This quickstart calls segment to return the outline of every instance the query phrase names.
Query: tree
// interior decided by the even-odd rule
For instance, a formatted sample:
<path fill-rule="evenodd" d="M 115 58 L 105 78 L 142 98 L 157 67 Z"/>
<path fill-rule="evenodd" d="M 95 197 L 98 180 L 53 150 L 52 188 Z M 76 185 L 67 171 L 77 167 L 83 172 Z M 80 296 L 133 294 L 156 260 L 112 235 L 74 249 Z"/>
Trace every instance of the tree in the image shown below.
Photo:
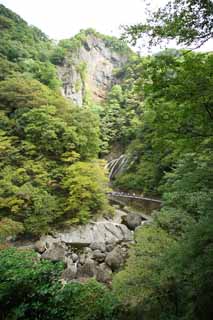
<path fill-rule="evenodd" d="M 7 237 L 11 236 L 14 237 L 18 234 L 22 233 L 24 230 L 23 224 L 19 222 L 16 222 L 12 220 L 7 218 L 4 218 L 0 220 L 0 243 L 5 241 Z"/>
<path fill-rule="evenodd" d="M 65 176 L 63 180 L 63 184 L 65 189 L 68 193 L 66 202 L 65 207 L 65 211 L 69 217 L 71 216 L 70 222 L 87 222 L 89 218 L 101 212 L 104 213 L 108 213 L 112 211 L 108 203 L 106 193 L 108 189 L 107 182 L 107 178 L 103 168 L 99 163 L 94 161 L 92 162 L 77 162 L 71 166 L 67 168 Z"/>
<path fill-rule="evenodd" d="M 141 60 L 141 76 L 135 81 L 134 94 L 137 95 L 137 99 L 143 101 L 138 113 L 137 124 L 135 130 L 136 139 L 133 139 L 127 150 L 127 154 L 130 164 L 127 172 L 119 176 L 115 185 L 128 188 L 128 180 L 135 190 L 141 190 L 154 193 L 161 191 L 158 188 L 161 183 L 165 173 L 171 171 L 177 160 L 187 153 L 198 152 L 210 147 L 212 139 L 212 104 L 213 98 L 211 89 L 212 85 L 212 80 L 211 67 L 213 60 L 213 55 L 209 54 L 187 53 L 165 51 L 159 55 Z M 131 179 L 125 178 L 125 175 L 135 174 L 134 186 Z"/>
<path fill-rule="evenodd" d="M 1 284 L 0 289 L 0 318 L 3 320 L 32 320 L 36 319 L 49 320 L 53 319 L 60 320 L 72 319 L 75 320 L 117 320 L 119 312 L 119 304 L 115 296 L 104 286 L 93 280 L 83 284 L 77 283 L 63 284 L 60 279 L 63 268 L 63 264 L 38 259 L 36 253 L 29 250 L 11 248 L 0 251 L 0 280 Z"/>
<path fill-rule="evenodd" d="M 0 280 L 1 284 L 0 289 L 0 311 L 1 319 L 8 320 L 12 318 L 15 320 L 22 319 L 34 319 L 42 315 L 44 319 L 49 319 L 48 314 L 49 308 L 51 304 L 51 300 L 56 292 L 61 288 L 60 282 L 56 282 L 59 278 L 62 271 L 62 265 L 52 263 L 44 260 L 40 261 L 39 260 L 34 252 L 27 250 L 18 250 L 14 248 L 0 250 L 0 258 L 1 262 L 0 269 Z"/>
<path fill-rule="evenodd" d="M 159 315 L 166 309 L 170 310 L 170 309 L 174 310 L 175 307 L 170 299 L 170 293 L 173 289 L 171 284 L 161 275 L 162 269 L 162 256 L 174 242 L 174 241 L 164 230 L 159 227 L 150 225 L 139 229 L 136 235 L 136 242 L 131 249 L 127 264 L 124 270 L 115 275 L 113 282 L 113 289 L 118 297 L 127 308 L 133 309 L 137 306 L 141 306 L 141 310 L 145 317 L 145 319 L 160 319 Z"/>
<path fill-rule="evenodd" d="M 154 12 L 150 12 L 146 23 L 143 23 L 126 27 L 126 37 L 129 37 L 135 43 L 139 39 L 143 39 L 146 41 L 147 37 L 151 46 L 161 42 L 165 39 L 167 40 L 176 39 L 177 43 L 189 46 L 193 44 L 197 47 L 201 47 L 206 42 L 213 37 L 213 4 L 211 0 L 171 0 L 163 7 Z"/>

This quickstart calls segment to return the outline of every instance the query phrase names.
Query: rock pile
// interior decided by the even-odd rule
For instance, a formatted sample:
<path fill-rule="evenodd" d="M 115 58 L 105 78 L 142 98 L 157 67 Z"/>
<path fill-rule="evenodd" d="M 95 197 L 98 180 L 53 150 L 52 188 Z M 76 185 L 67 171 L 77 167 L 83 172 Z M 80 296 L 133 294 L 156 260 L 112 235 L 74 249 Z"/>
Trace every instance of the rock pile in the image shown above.
<path fill-rule="evenodd" d="M 117 210 L 116 216 L 110 220 L 104 219 L 81 226 L 71 227 L 70 229 L 52 236 L 45 236 L 35 243 L 35 250 L 40 254 L 41 258 L 56 261 L 63 261 L 66 266 L 62 276 L 65 281 L 74 281 L 74 279 L 78 279 L 82 280 L 90 277 L 94 277 L 99 281 L 105 283 L 109 283 L 111 280 L 113 272 L 118 271 L 123 265 L 127 257 L 129 244 L 134 241 L 134 233 L 125 225 L 121 223 L 124 219 L 124 212 Z"/>

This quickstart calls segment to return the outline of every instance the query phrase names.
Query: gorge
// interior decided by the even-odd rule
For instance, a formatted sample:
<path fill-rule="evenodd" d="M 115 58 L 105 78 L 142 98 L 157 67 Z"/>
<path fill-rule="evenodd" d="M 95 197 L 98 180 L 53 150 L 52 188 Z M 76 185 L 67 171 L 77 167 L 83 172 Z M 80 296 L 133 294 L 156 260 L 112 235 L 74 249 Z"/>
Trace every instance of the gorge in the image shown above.
<path fill-rule="evenodd" d="M 212 320 L 213 248 L 212 200 L 213 196 L 212 110 L 213 100 L 213 52 L 200 52 L 183 49 L 166 49 L 154 54 L 144 56 L 134 52 L 123 40 L 102 34 L 93 29 L 82 30 L 73 37 L 57 41 L 50 40 L 40 29 L 29 25 L 18 15 L 0 4 L 0 319 L 7 320 L 206 320 Z M 199 43 L 207 34 L 212 36 L 213 7 L 211 1 L 173 0 L 150 18 L 146 25 L 142 24 L 126 27 L 124 37 L 136 41 L 139 36 L 144 45 L 153 45 L 164 39 L 177 39 L 179 44 Z"/>

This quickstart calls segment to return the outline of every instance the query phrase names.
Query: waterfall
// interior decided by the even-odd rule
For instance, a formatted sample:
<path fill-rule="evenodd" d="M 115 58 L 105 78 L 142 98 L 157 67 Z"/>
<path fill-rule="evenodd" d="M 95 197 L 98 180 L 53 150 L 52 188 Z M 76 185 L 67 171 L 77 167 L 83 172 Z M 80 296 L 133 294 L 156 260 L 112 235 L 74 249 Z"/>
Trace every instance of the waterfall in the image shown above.
<path fill-rule="evenodd" d="M 109 179 L 111 180 L 124 171 L 124 169 L 126 169 L 128 161 L 128 157 L 127 159 L 126 155 L 121 155 L 121 156 L 108 162 L 106 166 L 106 170 L 107 168 L 109 172 Z"/>

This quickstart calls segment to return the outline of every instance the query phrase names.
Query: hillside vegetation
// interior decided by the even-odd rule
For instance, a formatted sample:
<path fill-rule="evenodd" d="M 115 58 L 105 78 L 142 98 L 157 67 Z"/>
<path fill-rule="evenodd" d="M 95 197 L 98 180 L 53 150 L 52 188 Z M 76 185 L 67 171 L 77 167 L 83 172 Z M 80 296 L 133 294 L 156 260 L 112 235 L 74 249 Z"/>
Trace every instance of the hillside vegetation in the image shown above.
<path fill-rule="evenodd" d="M 56 46 L 37 28 L 28 26 L 19 16 L 0 5 L 0 194 L 0 318 L 4 320 L 56 319 L 89 320 L 134 320 L 138 319 L 153 320 L 210 320 L 213 316 L 212 300 L 213 296 L 213 136 L 213 54 L 181 50 L 165 50 L 155 55 L 144 57 L 137 56 L 122 42 L 112 37 L 103 36 L 91 29 L 83 31 L 72 39 L 62 40 Z M 116 148 L 124 153 L 127 160 L 126 168 L 112 180 L 113 188 L 123 191 L 157 196 L 163 200 L 162 208 L 153 214 L 153 222 L 138 228 L 135 235 L 136 241 L 131 247 L 125 268 L 114 276 L 111 288 L 107 288 L 93 280 L 86 283 L 74 283 L 64 284 L 60 281 L 63 264 L 40 260 L 32 251 L 7 248 L 7 237 L 38 237 L 75 224 L 88 222 L 91 217 L 114 214 L 107 200 L 108 180 L 103 158 Z M 98 103 L 88 98 L 81 108 L 61 96 L 57 68 L 71 52 L 77 54 L 79 47 L 84 45 L 88 34 L 101 38 L 109 48 L 128 56 L 127 63 L 114 71 L 115 83 L 108 91 L 106 99 Z M 213 13 L 211 1 L 175 0 L 148 18 L 148 23 L 127 27 L 126 34 L 132 41 L 148 35 L 150 45 L 164 39 L 176 39 L 183 44 L 199 44 L 208 40 L 213 35 L 211 25 Z M 84 72 L 83 64 L 79 72 Z M 175 16 L 171 8 L 176 10 Z M 208 38 L 204 30 L 208 30 Z"/>

